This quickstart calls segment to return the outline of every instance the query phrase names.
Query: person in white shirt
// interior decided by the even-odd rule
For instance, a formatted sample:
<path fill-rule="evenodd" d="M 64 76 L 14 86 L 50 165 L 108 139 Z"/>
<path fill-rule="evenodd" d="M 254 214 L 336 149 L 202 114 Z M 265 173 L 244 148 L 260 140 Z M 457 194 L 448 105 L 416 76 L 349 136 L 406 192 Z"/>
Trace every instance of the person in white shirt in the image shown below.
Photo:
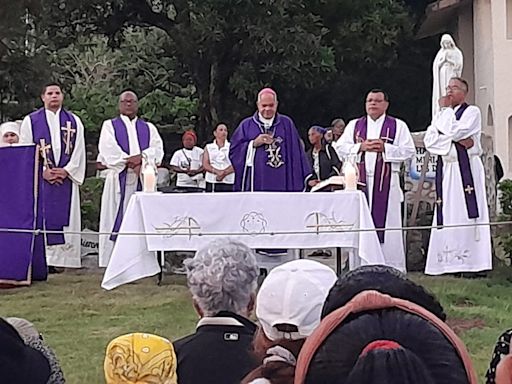
<path fill-rule="evenodd" d="M 389 104 L 389 98 L 383 90 L 375 89 L 369 92 L 366 98 L 366 115 L 349 123 L 340 139 L 334 145 L 341 159 L 346 159 L 353 156 L 359 157 L 359 179 L 358 184 L 367 196 L 373 219 L 385 258 L 386 265 L 405 271 L 406 264 L 402 230 L 384 231 L 385 228 L 401 228 L 402 224 L 401 204 L 403 200 L 403 193 L 400 186 L 399 173 L 402 163 L 414 156 L 416 152 L 413 140 L 407 125 L 404 121 L 390 116 L 386 114 Z"/>
<path fill-rule="evenodd" d="M 121 94 L 119 101 L 119 116 L 115 118 L 104 121 L 100 135 L 98 161 L 107 168 L 100 173 L 106 178 L 102 197 L 100 219 L 100 233 L 118 232 L 120 227 L 123 216 L 131 196 L 136 191 L 142 189 L 140 177 L 140 171 L 143 153 L 154 159 L 156 165 L 162 161 L 164 153 L 162 140 L 156 127 L 152 124 L 137 117 L 138 107 L 138 98 L 134 92 L 126 91 Z M 99 246 L 99 267 L 107 267 L 117 235 L 100 235 Z"/>
<path fill-rule="evenodd" d="M 177 175 L 176 190 L 188 192 L 194 192 L 205 189 L 205 184 L 203 164 L 203 156 L 204 150 L 196 146 L 197 138 L 195 132 L 189 130 L 183 133 L 182 138 L 183 148 L 177 150 L 173 155 L 170 162 L 171 168 Z"/>
<path fill-rule="evenodd" d="M 206 145 L 203 157 L 203 167 L 206 172 L 206 192 L 229 192 L 233 191 L 234 177 L 234 169 L 229 158 L 229 152 L 230 144 L 227 139 L 228 133 L 228 127 L 224 124 L 218 124 L 213 132 L 215 138 L 212 143 Z"/>

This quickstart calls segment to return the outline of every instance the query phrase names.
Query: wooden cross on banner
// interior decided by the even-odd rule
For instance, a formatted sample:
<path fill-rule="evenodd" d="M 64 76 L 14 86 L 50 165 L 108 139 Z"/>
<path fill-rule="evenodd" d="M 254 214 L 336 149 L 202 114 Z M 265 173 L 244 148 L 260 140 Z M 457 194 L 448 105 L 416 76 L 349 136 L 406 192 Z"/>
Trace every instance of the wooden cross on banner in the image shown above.
<path fill-rule="evenodd" d="M 68 121 L 66 123 L 66 127 L 61 127 L 61 131 L 65 131 L 64 132 L 65 137 L 64 138 L 66 147 L 65 152 L 66 156 L 71 154 L 72 145 L 71 141 L 72 137 L 72 135 L 76 133 L 76 129 L 71 128 L 71 123 L 72 122 Z"/>
<path fill-rule="evenodd" d="M 48 152 L 51 148 L 51 144 L 46 144 L 46 142 L 44 138 L 42 139 L 40 139 L 40 152 L 41 156 L 43 159 L 43 165 L 48 168 L 49 167 L 51 166 L 51 163 L 49 159 L 48 158 Z"/>

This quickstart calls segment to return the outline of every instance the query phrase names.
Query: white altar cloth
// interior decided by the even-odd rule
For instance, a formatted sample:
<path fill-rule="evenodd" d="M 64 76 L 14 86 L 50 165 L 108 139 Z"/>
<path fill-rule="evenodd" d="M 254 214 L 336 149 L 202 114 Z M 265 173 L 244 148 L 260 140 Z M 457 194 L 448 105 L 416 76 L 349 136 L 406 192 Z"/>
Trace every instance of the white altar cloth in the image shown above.
<path fill-rule="evenodd" d="M 359 229 L 375 229 L 366 199 L 360 191 L 341 191 L 326 193 L 279 193 L 267 192 L 162 194 L 158 193 L 137 193 L 132 196 L 124 216 L 119 235 L 102 282 L 102 287 L 109 290 L 130 282 L 159 273 L 160 267 L 154 251 L 173 250 L 195 250 L 220 237 L 227 237 L 241 241 L 253 248 L 301 249 L 339 247 L 356 249 L 355 256 L 350 265 L 351 269 L 361 265 L 385 263 L 376 231 L 353 231 Z"/>

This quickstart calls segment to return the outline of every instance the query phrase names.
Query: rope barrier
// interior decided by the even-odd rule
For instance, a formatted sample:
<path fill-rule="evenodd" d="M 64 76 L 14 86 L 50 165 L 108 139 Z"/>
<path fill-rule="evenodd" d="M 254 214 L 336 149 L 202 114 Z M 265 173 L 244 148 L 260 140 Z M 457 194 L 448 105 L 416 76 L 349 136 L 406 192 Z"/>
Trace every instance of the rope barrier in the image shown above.
<path fill-rule="evenodd" d="M 177 236 L 209 236 L 213 237 L 220 236 L 252 236 L 299 235 L 323 234 L 338 233 L 371 232 L 375 232 L 376 228 L 346 228 L 346 224 L 342 225 L 332 224 L 324 224 L 317 227 L 325 227 L 330 229 L 326 231 L 318 231 L 314 229 L 299 231 L 276 231 L 260 233 L 236 232 L 189 232 L 187 228 L 169 228 L 162 229 L 157 232 L 106 232 L 84 231 L 60 231 L 37 229 L 33 230 L 12 228 L 0 228 L 0 233 L 19 233 L 39 235 L 42 234 L 57 234 L 80 235 L 84 234 L 89 235 L 109 235 L 116 234 L 120 236 L 164 236 L 168 235 Z M 386 228 L 382 229 L 384 231 L 400 231 L 423 230 L 472 227 L 489 226 L 497 226 L 512 225 L 512 221 L 501 221 L 497 222 L 445 225 L 441 226 L 428 225 L 422 226 L 410 226 Z M 345 227 L 341 229 L 335 228 L 338 226 Z M 181 233 L 177 231 L 187 231 Z"/>

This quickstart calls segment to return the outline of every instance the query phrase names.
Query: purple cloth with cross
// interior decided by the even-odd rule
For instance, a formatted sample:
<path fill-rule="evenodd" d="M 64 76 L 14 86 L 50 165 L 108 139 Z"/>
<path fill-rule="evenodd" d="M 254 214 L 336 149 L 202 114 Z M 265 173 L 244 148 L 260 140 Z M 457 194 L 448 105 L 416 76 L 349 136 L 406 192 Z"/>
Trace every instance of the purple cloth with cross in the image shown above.
<path fill-rule="evenodd" d="M 0 148 L 0 164 L 2 164 L 2 172 L 0 172 L 0 228 L 7 228 L 32 231 L 40 227 L 36 221 L 37 205 L 37 178 L 36 159 L 38 155 L 35 145 L 23 146 L 4 147 Z M 41 235 L 37 236 L 33 233 L 8 233 L 0 232 L 0 284 L 17 285 L 28 285 L 33 280 L 47 280 L 47 268 L 45 256 L 44 242 Z"/>
<path fill-rule="evenodd" d="M 69 226 L 72 192 L 72 182 L 69 177 L 64 180 L 62 184 L 52 184 L 40 177 L 40 194 L 39 205 L 43 220 L 44 229 L 51 231 L 63 231 L 65 226 Z M 61 108 L 59 116 L 61 130 L 60 139 L 61 154 L 58 160 L 54 158 L 53 148 L 49 148 L 46 152 L 50 168 L 56 167 L 61 168 L 65 167 L 69 162 L 74 149 L 76 140 L 77 124 L 73 114 Z M 46 144 L 51 146 L 52 142 L 50 130 L 46 117 L 45 109 L 42 108 L 29 115 L 31 121 L 33 140 L 35 144 L 40 144 L 40 140 L 44 139 Z M 65 244 L 64 233 L 50 233 L 46 235 L 47 245 Z M 67 139 L 67 133 L 63 129 L 69 124 L 74 133 L 70 133 L 69 143 L 70 147 L 69 153 L 66 153 Z M 41 160 L 41 167 L 45 164 Z"/>
<path fill-rule="evenodd" d="M 458 162 L 464 193 L 468 218 L 478 218 L 479 214 L 478 205 L 475 192 L 474 183 L 469 156 L 465 147 L 461 144 L 455 141 L 454 143 L 457 153 Z M 438 156 L 436 168 L 436 200 L 437 208 L 436 212 L 437 216 L 437 225 L 440 226 L 444 225 L 443 210 L 444 203 L 443 198 L 443 187 L 442 183 L 443 179 L 443 165 L 444 167 L 442 156 Z M 458 121 L 469 106 L 467 103 L 463 103 L 455 113 L 456 120 Z"/>
<path fill-rule="evenodd" d="M 379 152 L 377 155 L 374 172 L 374 178 L 372 196 L 371 213 L 380 243 L 384 243 L 385 237 L 385 227 L 387 215 L 390 189 L 392 169 L 391 163 L 384 161 L 383 154 Z M 395 139 L 397 131 L 397 122 L 395 118 L 386 115 L 380 133 L 380 139 L 387 143 L 392 144 Z M 367 117 L 366 116 L 357 120 L 354 131 L 354 143 L 358 143 L 367 140 Z M 359 186 L 368 198 L 367 181 L 365 158 L 365 151 L 361 155 L 361 160 L 358 165 L 359 169 Z"/>
<path fill-rule="evenodd" d="M 116 216 L 113 229 L 111 230 L 115 233 L 110 236 L 110 240 L 115 241 L 117 240 L 117 233 L 120 228 L 124 214 L 124 204 L 126 192 L 126 187 L 127 167 L 119 174 L 120 192 L 121 193 L 119 207 Z M 120 117 L 116 117 L 118 118 L 112 119 L 112 123 L 117 143 L 126 154 L 130 155 L 130 148 L 128 134 L 126 125 Z M 149 125 L 143 119 L 137 119 L 136 124 L 136 129 L 140 150 L 143 151 L 149 147 L 150 141 L 150 134 Z M 141 186 L 139 181 L 137 190 L 141 190 Z"/>

